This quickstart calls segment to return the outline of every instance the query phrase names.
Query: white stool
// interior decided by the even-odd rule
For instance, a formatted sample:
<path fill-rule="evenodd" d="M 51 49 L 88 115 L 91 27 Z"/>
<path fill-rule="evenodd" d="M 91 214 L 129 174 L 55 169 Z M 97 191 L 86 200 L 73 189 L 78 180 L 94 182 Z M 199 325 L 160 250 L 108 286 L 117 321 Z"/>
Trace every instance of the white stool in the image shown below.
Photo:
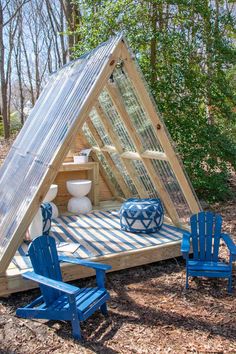
<path fill-rule="evenodd" d="M 92 205 L 90 200 L 86 195 L 90 192 L 92 184 L 91 180 L 80 179 L 82 180 L 70 180 L 66 182 L 68 192 L 73 196 L 69 201 L 68 204 L 68 211 L 72 213 L 78 214 L 82 214 L 90 212 L 92 209 Z"/>

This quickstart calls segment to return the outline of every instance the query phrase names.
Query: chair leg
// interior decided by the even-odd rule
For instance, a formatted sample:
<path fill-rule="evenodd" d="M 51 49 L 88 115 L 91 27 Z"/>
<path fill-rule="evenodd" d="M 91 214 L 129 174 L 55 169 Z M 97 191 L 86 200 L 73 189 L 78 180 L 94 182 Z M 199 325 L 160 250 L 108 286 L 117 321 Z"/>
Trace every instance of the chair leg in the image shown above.
<path fill-rule="evenodd" d="M 102 313 L 106 318 L 108 315 L 107 305 L 105 302 L 103 305 L 102 304 L 100 308 Z"/>
<path fill-rule="evenodd" d="M 76 298 L 74 294 L 68 296 L 70 308 L 71 314 L 71 315 L 72 333 L 74 338 L 80 340 L 82 339 L 81 331 L 80 329 L 80 325 L 76 303 Z"/>
<path fill-rule="evenodd" d="M 80 326 L 79 319 L 77 318 L 72 318 L 71 322 L 72 326 L 72 333 L 74 338 L 78 340 L 81 340 L 82 338 Z"/>
<path fill-rule="evenodd" d="M 188 276 L 188 269 L 186 269 L 186 289 L 189 289 Z"/>
<path fill-rule="evenodd" d="M 228 293 L 232 293 L 232 274 L 228 279 Z"/>

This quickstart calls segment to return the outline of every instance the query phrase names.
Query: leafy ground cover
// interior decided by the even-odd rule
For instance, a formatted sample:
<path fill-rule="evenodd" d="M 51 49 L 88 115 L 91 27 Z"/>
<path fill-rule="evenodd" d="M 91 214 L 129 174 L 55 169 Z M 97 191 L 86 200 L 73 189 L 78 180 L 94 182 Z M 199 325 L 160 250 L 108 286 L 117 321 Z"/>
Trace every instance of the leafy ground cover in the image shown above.
<path fill-rule="evenodd" d="M 109 306 L 110 317 L 106 319 L 99 313 L 94 315 L 81 326 L 85 340 L 81 343 L 72 340 L 70 324 L 65 322 L 20 319 L 15 316 L 15 311 L 17 307 L 25 305 L 37 296 L 38 290 L 31 291 L 12 295 L 8 298 L 0 298 L 0 353 L 8 354 L 19 353 L 55 353 L 59 354 L 66 353 L 102 353 L 107 354 L 126 353 L 230 353 L 236 353 L 236 273 L 234 269 L 234 290 L 232 295 L 227 294 L 225 280 L 191 280 L 189 291 L 184 290 L 185 274 L 184 262 L 179 258 L 112 273 L 107 275 L 107 286 L 111 295 Z M 228 232 L 236 239 L 236 199 L 220 204 L 215 204 L 212 208 L 224 216 L 224 231 Z M 94 285 L 94 277 L 74 282 L 77 286 Z M 1 145 L 1 159 L 3 159 L 11 142 Z M 226 248 L 222 245 L 221 252 L 222 257 L 227 257 Z M 236 177 L 232 176 L 231 186 L 236 187 Z"/>

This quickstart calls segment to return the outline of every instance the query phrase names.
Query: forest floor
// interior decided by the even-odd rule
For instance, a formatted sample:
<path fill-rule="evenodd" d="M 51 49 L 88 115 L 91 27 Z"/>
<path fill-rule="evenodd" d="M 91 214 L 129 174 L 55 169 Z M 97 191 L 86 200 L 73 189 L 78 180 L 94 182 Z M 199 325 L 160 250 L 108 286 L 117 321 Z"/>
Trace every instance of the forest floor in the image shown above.
<path fill-rule="evenodd" d="M 190 281 L 190 290 L 184 290 L 185 279 L 185 269 L 183 260 L 179 258 L 107 274 L 107 287 L 111 295 L 111 300 L 109 304 L 109 317 L 105 318 L 98 312 L 82 324 L 83 342 L 74 341 L 71 335 L 71 328 L 69 323 L 63 322 L 36 320 L 26 320 L 15 317 L 15 312 L 18 307 L 27 304 L 39 294 L 38 290 L 34 290 L 12 295 L 8 298 L 0 298 L 0 353 L 52 353 L 65 354 L 80 353 L 102 353 L 106 354 L 125 353 L 220 353 L 236 353 L 236 273 L 234 269 L 234 289 L 232 295 L 228 295 L 226 288 L 227 284 L 226 280 L 209 280 L 199 279 Z M 236 198 L 223 204 L 215 204 L 212 209 L 222 214 L 224 218 L 224 230 L 232 235 L 236 242 Z M 81 286 L 94 285 L 94 277 L 72 283 Z M 3 142 L 0 146 L 0 159 L 3 159 L 8 147 Z M 221 256 L 227 255 L 226 248 L 221 246 Z M 232 182 L 236 188 L 236 177 L 232 176 Z"/>

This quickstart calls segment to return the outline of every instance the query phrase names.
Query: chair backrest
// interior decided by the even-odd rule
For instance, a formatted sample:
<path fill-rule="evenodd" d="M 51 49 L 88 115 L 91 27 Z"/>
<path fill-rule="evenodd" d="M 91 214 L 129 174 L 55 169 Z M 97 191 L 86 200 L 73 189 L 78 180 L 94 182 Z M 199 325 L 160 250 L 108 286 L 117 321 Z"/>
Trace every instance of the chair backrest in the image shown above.
<path fill-rule="evenodd" d="M 34 271 L 38 274 L 52 279 L 62 281 L 62 277 L 58 257 L 56 246 L 56 243 L 54 238 L 50 236 L 43 235 L 36 238 L 31 242 L 28 252 L 29 254 Z M 51 303 L 61 295 L 60 291 L 52 289 L 43 285 L 39 285 L 45 302 L 48 306 Z"/>
<path fill-rule="evenodd" d="M 218 259 L 222 222 L 222 217 L 211 212 L 201 212 L 194 215 L 190 218 L 191 230 L 192 243 L 193 251 L 193 260 L 212 261 L 217 261 Z"/>

